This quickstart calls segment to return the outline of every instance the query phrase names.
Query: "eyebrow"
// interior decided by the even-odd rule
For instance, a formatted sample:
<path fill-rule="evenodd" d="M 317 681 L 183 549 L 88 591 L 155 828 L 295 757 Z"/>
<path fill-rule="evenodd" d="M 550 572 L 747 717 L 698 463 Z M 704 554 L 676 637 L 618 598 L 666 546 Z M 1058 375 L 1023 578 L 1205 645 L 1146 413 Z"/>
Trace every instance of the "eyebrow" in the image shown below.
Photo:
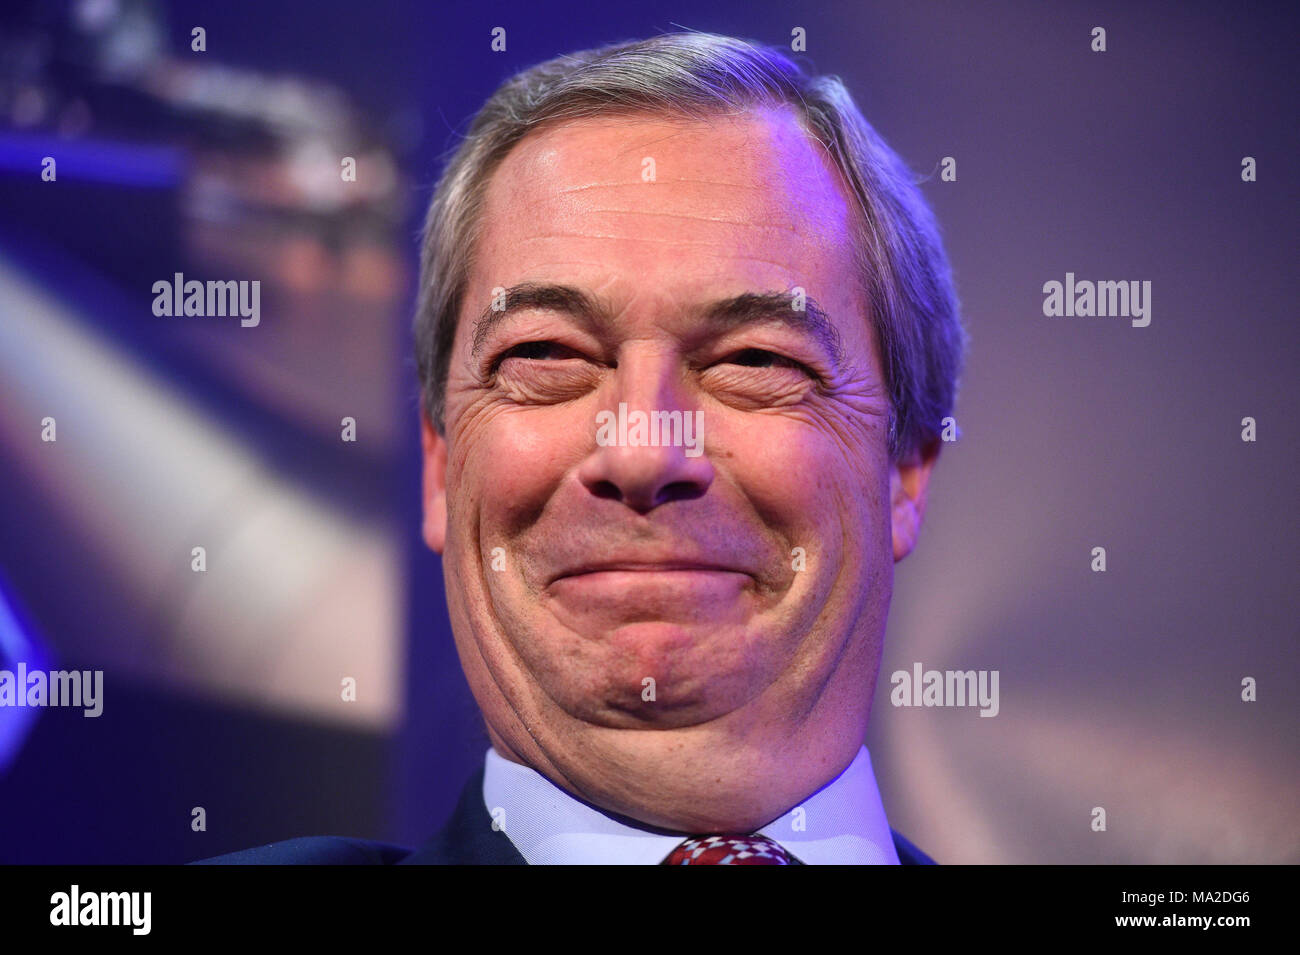
<path fill-rule="evenodd" d="M 846 364 L 843 343 L 839 331 L 826 312 L 812 296 L 804 294 L 804 309 L 798 310 L 793 307 L 794 291 L 764 291 L 744 293 L 710 303 L 700 310 L 701 317 L 709 325 L 723 331 L 745 326 L 775 322 L 812 336 L 832 358 L 837 368 Z M 610 312 L 589 294 L 572 286 L 553 284 L 523 283 L 505 289 L 504 308 L 486 307 L 474 325 L 472 355 L 478 356 L 492 330 L 514 312 L 538 309 L 568 314 L 590 329 L 597 330 L 609 320 Z"/>

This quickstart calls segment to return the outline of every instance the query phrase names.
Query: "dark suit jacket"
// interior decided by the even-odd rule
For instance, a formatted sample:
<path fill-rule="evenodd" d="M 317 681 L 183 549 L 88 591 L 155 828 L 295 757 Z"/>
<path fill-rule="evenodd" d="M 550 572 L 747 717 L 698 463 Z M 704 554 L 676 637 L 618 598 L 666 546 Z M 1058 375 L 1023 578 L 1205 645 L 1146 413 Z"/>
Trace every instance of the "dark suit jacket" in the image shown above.
<path fill-rule="evenodd" d="M 415 850 L 373 841 L 337 836 L 301 837 L 198 861 L 192 864 L 220 865 L 263 864 L 350 865 L 522 865 L 527 864 L 503 831 L 494 831 L 488 821 L 482 798 L 483 771 L 481 767 L 468 782 L 450 819 L 439 833 Z M 935 865 L 934 861 L 900 834 L 890 830 L 901 863 L 905 865 Z"/>

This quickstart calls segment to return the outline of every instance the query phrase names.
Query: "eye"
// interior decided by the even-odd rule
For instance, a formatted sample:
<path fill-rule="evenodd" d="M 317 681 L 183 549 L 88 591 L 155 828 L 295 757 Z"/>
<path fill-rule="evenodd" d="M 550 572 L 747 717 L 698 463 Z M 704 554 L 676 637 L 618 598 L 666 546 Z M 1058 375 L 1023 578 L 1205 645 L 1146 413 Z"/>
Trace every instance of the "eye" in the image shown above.
<path fill-rule="evenodd" d="M 519 358 L 529 360 L 560 360 L 574 358 L 581 359 L 585 357 L 579 352 L 567 346 L 551 341 L 530 341 L 513 346 L 500 353 L 491 363 L 490 370 L 494 371 L 509 358 Z"/>
<path fill-rule="evenodd" d="M 762 349 L 754 348 L 747 348 L 726 357 L 719 364 L 734 364 L 754 368 L 789 368 L 816 377 L 811 369 L 799 362 L 782 355 Z"/>

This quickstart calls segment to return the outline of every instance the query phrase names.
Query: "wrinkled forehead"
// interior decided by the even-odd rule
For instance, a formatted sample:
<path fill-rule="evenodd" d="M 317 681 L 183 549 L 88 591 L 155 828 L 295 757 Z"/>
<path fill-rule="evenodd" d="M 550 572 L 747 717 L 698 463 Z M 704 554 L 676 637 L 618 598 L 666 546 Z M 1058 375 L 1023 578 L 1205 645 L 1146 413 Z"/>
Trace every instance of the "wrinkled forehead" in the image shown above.
<path fill-rule="evenodd" d="M 792 108 L 763 107 L 733 115 L 719 113 L 706 119 L 645 113 L 629 113 L 547 123 L 522 139 L 501 162 L 488 182 L 486 212 L 543 219 L 588 213 L 602 204 L 621 201 L 631 208 L 650 207 L 663 214 L 699 215 L 709 210 L 730 209 L 752 221 L 768 221 L 813 237 L 830 233 L 841 236 L 850 217 L 842 180 L 824 147 L 807 132 Z"/>
<path fill-rule="evenodd" d="M 561 270 L 575 278 L 603 273 L 609 281 L 659 286 L 724 274 L 747 286 L 851 285 L 844 270 L 852 270 L 852 214 L 841 176 L 823 147 L 804 128 L 793 109 L 764 107 L 738 114 L 702 118 L 634 113 L 551 122 L 527 135 L 498 165 L 487 185 L 475 261 L 490 274 L 477 275 L 478 282 L 504 286 L 522 279 L 555 278 Z"/>

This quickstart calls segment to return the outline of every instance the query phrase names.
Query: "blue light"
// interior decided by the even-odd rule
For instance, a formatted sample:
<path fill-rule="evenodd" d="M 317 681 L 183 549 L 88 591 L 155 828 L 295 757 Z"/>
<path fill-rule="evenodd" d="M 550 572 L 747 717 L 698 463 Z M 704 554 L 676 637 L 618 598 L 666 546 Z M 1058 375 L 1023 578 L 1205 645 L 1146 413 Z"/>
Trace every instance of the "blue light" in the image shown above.
<path fill-rule="evenodd" d="M 51 136 L 0 132 L 0 170 L 30 174 L 35 180 L 40 174 L 44 157 L 53 157 L 57 164 L 58 181 L 82 181 L 132 186 L 165 188 L 177 186 L 183 178 L 185 153 L 177 147 L 140 145 L 88 139 L 63 139 Z"/>

